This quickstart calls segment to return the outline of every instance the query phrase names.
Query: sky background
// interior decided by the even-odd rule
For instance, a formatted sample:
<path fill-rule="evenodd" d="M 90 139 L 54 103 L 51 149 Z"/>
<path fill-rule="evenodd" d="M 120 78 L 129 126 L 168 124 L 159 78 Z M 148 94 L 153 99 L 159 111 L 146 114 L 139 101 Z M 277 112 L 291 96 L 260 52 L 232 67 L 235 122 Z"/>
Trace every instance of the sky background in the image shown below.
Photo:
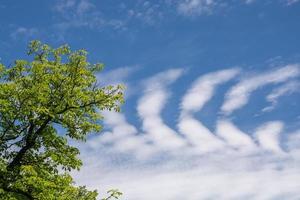
<path fill-rule="evenodd" d="M 74 172 L 76 183 L 97 190 L 102 194 L 110 188 L 119 188 L 124 194 L 123 199 L 134 200 L 145 200 L 162 199 L 171 200 L 228 199 L 232 200 L 247 199 L 299 199 L 300 195 L 300 63 L 300 1 L 296 0 L 144 0 L 94 0 L 28 1 L 0 0 L 0 62 L 8 66 L 17 58 L 26 58 L 26 48 L 30 40 L 37 39 L 56 47 L 66 43 L 73 49 L 86 49 L 89 53 L 89 62 L 105 62 L 105 70 L 96 76 L 102 85 L 123 83 L 127 88 L 125 92 L 126 101 L 121 113 L 103 112 L 105 118 L 103 132 L 90 135 L 86 143 L 74 143 L 80 148 L 84 166 L 80 172 Z"/>

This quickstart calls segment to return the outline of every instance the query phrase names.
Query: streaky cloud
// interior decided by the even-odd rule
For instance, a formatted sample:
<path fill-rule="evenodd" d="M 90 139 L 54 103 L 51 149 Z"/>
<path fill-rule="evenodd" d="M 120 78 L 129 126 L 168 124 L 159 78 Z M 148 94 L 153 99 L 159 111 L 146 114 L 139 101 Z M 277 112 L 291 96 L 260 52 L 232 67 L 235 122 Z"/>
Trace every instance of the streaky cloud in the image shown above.
<path fill-rule="evenodd" d="M 199 121 L 193 117 L 193 113 L 200 111 L 207 102 L 211 99 L 214 94 L 215 90 L 217 86 L 228 81 L 236 76 L 240 71 L 239 69 L 235 68 L 230 68 L 232 69 L 227 69 L 209 73 L 205 75 L 201 76 L 193 83 L 191 87 L 184 96 L 181 103 L 181 112 L 179 121 L 177 125 L 179 130 L 195 148 L 198 151 L 203 153 L 208 152 L 219 150 L 225 147 L 224 142 L 217 137 L 206 127 Z"/>
<path fill-rule="evenodd" d="M 152 77 L 145 81 L 144 85 L 145 87 L 143 96 L 138 100 L 137 111 L 143 123 L 142 128 L 145 133 L 153 143 L 162 149 L 167 150 L 184 146 L 185 142 L 176 132 L 164 123 L 161 114 L 162 110 L 166 103 L 166 102 L 170 95 L 167 89 L 168 85 L 172 84 L 175 81 L 182 75 L 183 71 L 182 69 L 171 69 L 164 72 L 162 72 Z"/>
<path fill-rule="evenodd" d="M 281 140 L 281 135 L 284 130 L 284 123 L 280 121 L 270 121 L 262 124 L 252 133 L 247 134 L 238 128 L 230 119 L 219 116 L 216 121 L 216 132 L 210 130 L 200 121 L 195 118 L 194 114 L 200 111 L 212 97 L 219 85 L 232 79 L 239 74 L 239 69 L 231 69 L 214 72 L 202 76 L 196 80 L 183 98 L 179 108 L 181 112 L 177 123 L 178 133 L 166 124 L 161 115 L 171 95 L 170 86 L 183 75 L 183 69 L 172 69 L 159 73 L 143 82 L 143 89 L 137 104 L 137 111 L 142 123 L 141 128 L 129 123 L 123 113 L 103 112 L 105 118 L 104 126 L 109 129 L 100 136 L 91 138 L 87 142 L 88 148 L 82 148 L 81 156 L 85 164 L 80 173 L 75 174 L 75 180 L 91 189 L 100 189 L 100 194 L 113 187 L 118 188 L 124 193 L 124 198 L 133 200 L 172 199 L 185 199 L 189 200 L 208 199 L 297 199 L 299 195 L 300 153 L 300 134 L 299 130 L 292 134 L 288 133 L 287 140 Z M 280 72 L 287 78 L 281 81 L 270 81 L 274 83 L 284 83 L 291 80 L 294 76 L 284 74 L 285 70 Z M 193 100 L 193 104 L 184 106 L 184 101 L 188 102 Z"/>
<path fill-rule="evenodd" d="M 200 15 L 210 13 L 216 4 L 216 1 L 214 0 L 185 0 L 183 1 L 179 1 L 177 8 L 179 13 L 186 16 Z"/>
<path fill-rule="evenodd" d="M 147 144 L 147 139 L 142 135 L 138 135 L 138 131 L 135 126 L 128 123 L 124 115 L 124 114 L 111 111 L 105 111 L 102 113 L 105 119 L 105 127 L 112 130 L 103 132 L 102 134 L 92 138 L 87 141 L 87 146 L 91 148 L 95 151 L 101 151 L 105 148 L 109 152 L 112 154 L 131 154 L 138 159 L 146 159 L 156 151 L 151 146 Z"/>
<path fill-rule="evenodd" d="M 233 69 L 227 69 L 214 72 L 204 75 L 200 77 L 195 81 L 193 82 L 192 86 L 187 92 L 184 96 L 181 103 L 181 110 L 182 108 L 183 113 L 200 111 L 203 106 L 209 101 L 214 94 L 215 89 L 218 85 L 226 82 L 238 75 L 240 71 L 240 70 L 236 68 L 231 68 Z"/>
<path fill-rule="evenodd" d="M 280 134 L 283 130 L 284 125 L 283 122 L 279 121 L 273 121 L 265 123 L 264 124 L 257 128 L 255 132 L 255 136 L 261 148 L 274 153 L 283 153 L 283 151 L 280 144 Z"/>
<path fill-rule="evenodd" d="M 278 103 L 278 99 L 283 96 L 288 95 L 289 95 L 296 92 L 300 92 L 300 82 L 298 81 L 290 81 L 274 89 L 271 93 L 267 95 L 266 100 L 271 103 L 271 105 L 266 107 L 261 110 L 264 112 L 268 112 L 274 109 Z"/>
<path fill-rule="evenodd" d="M 249 100 L 251 93 L 256 90 L 260 88 L 269 84 L 274 84 L 284 82 L 296 77 L 300 75 L 300 69 L 298 64 L 293 64 L 295 65 L 290 65 L 260 74 L 244 79 L 242 79 L 239 83 L 232 87 L 226 95 L 225 100 L 221 108 L 222 112 L 226 115 L 230 114 L 234 111 L 246 105 Z"/>
<path fill-rule="evenodd" d="M 218 138 L 206 127 L 199 121 L 195 119 L 191 116 L 185 116 L 185 117 L 181 119 L 178 125 L 179 130 L 187 139 L 193 146 L 194 152 L 197 153 L 204 153 L 217 151 L 224 148 L 225 144 Z"/>
<path fill-rule="evenodd" d="M 248 134 L 243 132 L 230 121 L 225 119 L 222 119 L 217 121 L 216 131 L 216 135 L 220 137 L 225 140 L 226 144 L 232 147 L 239 149 L 239 150 L 252 151 L 256 150 L 256 146 L 252 139 Z"/>

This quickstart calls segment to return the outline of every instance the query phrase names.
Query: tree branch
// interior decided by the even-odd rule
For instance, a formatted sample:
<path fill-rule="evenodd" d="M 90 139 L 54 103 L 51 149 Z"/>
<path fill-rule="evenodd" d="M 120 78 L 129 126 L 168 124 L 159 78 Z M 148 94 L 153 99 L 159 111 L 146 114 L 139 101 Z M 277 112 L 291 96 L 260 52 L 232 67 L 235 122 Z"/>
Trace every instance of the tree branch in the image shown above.
<path fill-rule="evenodd" d="M 13 189 L 5 187 L 2 188 L 2 189 L 7 192 L 12 193 L 20 194 L 21 195 L 27 199 L 30 200 L 35 200 L 35 199 L 30 193 L 23 191 L 19 189 Z"/>
<path fill-rule="evenodd" d="M 7 167 L 8 171 L 10 169 L 16 168 L 14 167 L 19 166 L 24 156 L 28 150 L 32 148 L 35 144 L 36 140 L 39 135 L 46 127 L 51 120 L 53 118 L 49 117 L 44 121 L 44 123 L 36 130 L 38 131 L 34 132 L 34 124 L 31 124 L 30 128 L 29 129 L 28 134 L 26 138 L 26 143 L 24 147 L 22 147 L 15 157 L 10 163 Z"/>

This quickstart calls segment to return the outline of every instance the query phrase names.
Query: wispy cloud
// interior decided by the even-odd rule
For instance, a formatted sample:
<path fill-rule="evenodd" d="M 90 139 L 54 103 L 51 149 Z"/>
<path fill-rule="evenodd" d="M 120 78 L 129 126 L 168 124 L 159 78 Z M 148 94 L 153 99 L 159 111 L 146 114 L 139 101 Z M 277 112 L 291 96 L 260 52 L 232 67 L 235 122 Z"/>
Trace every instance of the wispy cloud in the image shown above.
<path fill-rule="evenodd" d="M 274 199 L 278 198 L 289 199 L 296 199 L 299 195 L 298 189 L 300 185 L 298 181 L 300 177 L 299 161 L 297 162 L 290 156 L 263 155 L 251 156 L 227 155 L 224 153 L 212 154 L 202 157 L 177 157 L 171 162 L 161 164 L 151 164 L 151 162 L 146 165 L 133 163 L 129 164 L 125 161 L 116 161 L 121 165 L 117 166 L 110 166 L 109 169 L 102 166 L 103 165 L 85 168 L 80 172 L 82 176 L 77 176 L 77 180 L 91 188 L 100 188 L 102 192 L 112 187 L 116 187 L 124 192 L 124 199 L 131 199 L 135 200 L 142 199 L 146 200 L 161 199 L 172 199 L 183 198 L 188 200 L 209 199 L 251 199 L 255 200 L 264 199 Z"/>
<path fill-rule="evenodd" d="M 107 131 L 97 137 L 92 139 L 88 141 L 88 145 L 95 149 L 98 149 L 100 144 L 109 145 L 108 147 L 113 154 L 134 154 L 137 158 L 141 159 L 145 159 L 153 152 L 153 148 L 148 145 L 145 137 L 141 135 L 138 135 L 138 131 L 134 125 L 129 124 L 123 114 L 110 111 L 106 111 L 102 113 L 105 119 L 105 126 L 111 129 L 111 131 Z"/>
<path fill-rule="evenodd" d="M 97 78 L 98 82 L 103 84 L 106 85 L 113 85 L 120 84 L 128 82 L 129 77 L 137 70 L 137 67 L 133 66 L 128 66 L 124 67 L 116 68 L 116 69 L 105 72 L 100 72 L 102 73 L 97 74 Z"/>
<path fill-rule="evenodd" d="M 172 148 L 176 148 L 180 147 L 184 145 L 184 143 L 177 133 L 169 127 L 164 123 L 161 117 L 161 113 L 163 108 L 164 107 L 169 96 L 170 95 L 167 89 L 167 86 L 172 83 L 182 75 L 183 70 L 179 69 L 172 69 L 165 72 L 163 72 L 149 79 L 145 83 L 145 91 L 142 97 L 138 100 L 137 110 L 139 115 L 143 122 L 143 131 L 148 135 L 149 135 L 154 144 L 158 146 L 158 148 L 167 149 Z"/>
<path fill-rule="evenodd" d="M 122 6 L 122 10 L 123 10 L 127 13 L 128 21 L 137 20 L 138 20 L 144 24 L 150 25 L 154 25 L 160 22 L 162 19 L 164 15 L 164 11 L 163 6 L 165 5 L 160 3 L 156 3 L 153 1 L 137 1 L 135 5 L 131 7 L 129 7 L 125 4 L 123 2 Z"/>
<path fill-rule="evenodd" d="M 165 4 L 154 3 L 150 1 L 137 1 L 132 4 L 127 2 L 123 2 L 119 4 L 113 4 L 114 6 L 112 8 L 114 13 L 118 13 L 118 15 L 109 14 L 98 4 L 89 0 L 63 0 L 58 2 L 53 6 L 53 10 L 59 20 L 54 24 L 54 27 L 62 31 L 66 31 L 70 29 L 79 28 L 85 27 L 94 30 L 101 30 L 104 28 L 110 28 L 116 30 L 126 30 L 129 23 L 138 21 L 144 24 L 149 25 L 157 24 L 163 16 L 163 10 L 161 6 Z"/>
<path fill-rule="evenodd" d="M 292 5 L 299 2 L 299 0 L 286 0 L 287 5 Z"/>
<path fill-rule="evenodd" d="M 208 152 L 218 150 L 224 147 L 224 143 L 218 138 L 206 127 L 199 121 L 193 117 L 193 113 L 200 111 L 203 106 L 211 99 L 214 94 L 215 88 L 220 84 L 227 82 L 239 73 L 239 69 L 229 69 L 211 73 L 203 76 L 202 76 L 195 81 L 192 86 L 187 92 L 184 96 L 181 103 L 181 115 L 179 120 L 178 127 L 181 133 L 187 138 L 190 143 L 194 145 L 197 150 L 201 152 Z"/>
<path fill-rule="evenodd" d="M 284 67 L 261 74 L 255 75 L 245 79 L 242 79 L 241 82 L 231 88 L 231 90 L 227 93 L 225 97 L 225 101 L 222 106 L 221 110 L 227 115 L 240 108 L 247 104 L 248 101 L 252 92 L 260 88 L 269 84 L 274 84 L 284 82 L 293 78 L 299 76 L 300 70 L 299 65 L 289 65 Z"/>
<path fill-rule="evenodd" d="M 273 122 L 269 122 L 264 124 L 257 128 L 255 135 L 261 147 L 269 151 L 280 153 L 282 152 L 282 149 L 280 145 L 280 134 L 283 130 L 284 125 L 283 124 L 283 123 L 279 121 L 275 121 Z"/>
<path fill-rule="evenodd" d="M 232 0 L 227 1 L 223 0 L 172 0 L 168 0 L 170 1 L 174 4 L 176 4 L 176 9 L 177 7 L 178 14 L 189 17 L 193 16 L 197 16 L 214 14 L 220 10 L 225 10 L 229 8 L 227 7 L 237 7 L 241 5 L 245 5 L 246 6 L 260 1 L 252 0 L 240 0 L 236 1 Z M 292 5 L 299 2 L 299 0 L 278 0 L 273 2 L 274 3 L 280 3 L 284 5 Z"/>
<path fill-rule="evenodd" d="M 189 116 L 185 116 L 179 121 L 178 126 L 180 133 L 182 133 L 193 146 L 193 153 L 200 154 L 211 152 L 219 151 L 225 147 L 225 143 L 214 135 L 212 132 L 199 121 L 194 118 L 195 117 Z"/>
<path fill-rule="evenodd" d="M 222 119 L 224 120 L 219 120 L 217 123 L 216 133 L 217 135 L 225 140 L 226 144 L 234 148 L 238 148 L 240 150 L 251 151 L 256 150 L 256 146 L 252 139 L 248 134 L 243 132 L 231 122 L 228 120 L 226 120 Z"/>
<path fill-rule="evenodd" d="M 278 103 L 278 99 L 283 96 L 285 95 L 289 95 L 295 92 L 300 92 L 300 83 L 297 81 L 291 81 L 279 86 L 280 87 L 274 89 L 271 93 L 267 95 L 266 100 L 271 103 L 271 105 L 264 108 L 263 109 L 262 111 L 264 112 L 268 112 L 274 109 Z"/>
<path fill-rule="evenodd" d="M 85 147 L 81 147 L 84 166 L 80 173 L 75 173 L 77 182 L 86 185 L 90 188 L 100 188 L 102 192 L 113 187 L 119 188 L 125 193 L 124 198 L 136 200 L 141 199 L 147 200 L 158 199 L 185 199 L 189 200 L 208 199 L 295 199 L 299 196 L 300 162 L 300 141 L 299 130 L 294 133 L 286 133 L 289 137 L 282 141 L 281 136 L 286 130 L 284 121 L 275 121 L 263 122 L 251 132 L 245 132 L 241 130 L 230 120 L 223 117 L 216 118 L 216 130 L 209 130 L 193 115 L 202 109 L 215 93 L 218 86 L 227 82 L 240 74 L 239 69 L 226 69 L 200 76 L 188 89 L 179 106 L 181 112 L 177 126 L 181 135 L 174 129 L 163 122 L 162 113 L 171 95 L 170 86 L 183 75 L 183 69 L 171 69 L 160 73 L 140 82 L 143 89 L 137 103 L 137 112 L 142 122 L 141 127 L 129 123 L 124 113 L 103 112 L 105 119 L 104 124 L 106 131 L 99 136 L 89 138 Z M 296 68 L 292 65 L 278 69 L 271 73 L 259 75 L 257 81 L 267 77 L 270 83 L 282 82 L 293 77 L 289 74 Z M 285 78 L 277 78 L 278 73 Z"/>
<path fill-rule="evenodd" d="M 216 1 L 214 0 L 184 0 L 180 2 L 179 1 L 177 9 L 179 13 L 185 15 L 189 16 L 194 15 L 198 15 L 211 13 L 213 8 L 217 5 Z"/>
<path fill-rule="evenodd" d="M 191 113 L 195 112 L 200 111 L 206 102 L 210 100 L 213 95 L 214 95 L 215 89 L 218 85 L 226 82 L 234 77 L 238 74 L 240 70 L 235 68 L 233 69 L 228 69 L 215 72 L 202 76 L 195 81 L 192 86 L 188 91 L 183 98 L 181 105 L 183 114 L 184 113 Z"/>
<path fill-rule="evenodd" d="M 39 32 L 37 28 L 34 28 L 30 27 L 32 28 L 21 27 L 17 27 L 16 29 L 11 32 L 10 37 L 14 40 L 27 40 L 32 39 L 37 36 Z"/>
<path fill-rule="evenodd" d="M 97 80 L 100 85 L 118 85 L 120 84 L 125 86 L 125 96 L 126 100 L 128 98 L 136 92 L 139 88 L 129 82 L 129 80 L 130 76 L 134 74 L 138 69 L 138 67 L 136 66 L 127 66 L 123 67 L 117 68 L 116 69 L 105 72 L 100 72 L 102 73 L 97 74 Z"/>
<path fill-rule="evenodd" d="M 100 30 L 104 27 L 110 27 L 114 29 L 122 29 L 123 25 L 123 21 L 121 20 L 109 18 L 104 15 L 91 1 L 87 0 L 64 0 L 60 1 L 57 1 L 52 10 L 58 15 L 56 17 L 59 19 L 53 26 L 61 31 L 61 36 L 63 37 L 64 32 L 70 29 L 75 28 L 80 28 L 84 27 L 96 30 Z"/>

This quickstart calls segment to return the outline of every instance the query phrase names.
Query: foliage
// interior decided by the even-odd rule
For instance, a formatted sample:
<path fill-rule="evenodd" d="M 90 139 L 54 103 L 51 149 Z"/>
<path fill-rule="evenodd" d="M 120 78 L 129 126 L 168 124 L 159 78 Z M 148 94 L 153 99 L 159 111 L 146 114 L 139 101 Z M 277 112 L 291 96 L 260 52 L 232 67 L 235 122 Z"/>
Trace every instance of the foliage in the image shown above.
<path fill-rule="evenodd" d="M 109 190 L 107 193 L 110 195 L 107 197 L 100 200 L 107 200 L 116 199 L 120 199 L 118 198 L 122 195 L 122 191 L 121 193 L 120 191 L 116 189 L 111 189 L 113 190 Z"/>
<path fill-rule="evenodd" d="M 123 101 L 122 86 L 98 86 L 95 74 L 103 68 L 103 64 L 91 64 L 87 62 L 87 52 L 83 50 L 73 51 L 66 45 L 55 49 L 38 41 L 32 41 L 29 46 L 28 55 L 33 56 L 32 61 L 16 60 L 14 65 L 8 68 L 0 63 L 0 195 L 2 199 L 32 199 L 49 200 L 72 199 L 87 200 L 96 199 L 97 191 L 89 191 L 84 187 L 75 187 L 72 178 L 68 173 L 72 170 L 79 170 L 82 163 L 78 156 L 80 151 L 69 144 L 67 140 L 85 140 L 88 133 L 101 131 L 100 123 L 102 118 L 100 111 L 105 109 L 119 111 L 120 105 Z M 120 195 L 119 191 L 110 190 L 111 197 L 116 197 Z M 58 130 L 66 130 L 63 134 Z"/>

